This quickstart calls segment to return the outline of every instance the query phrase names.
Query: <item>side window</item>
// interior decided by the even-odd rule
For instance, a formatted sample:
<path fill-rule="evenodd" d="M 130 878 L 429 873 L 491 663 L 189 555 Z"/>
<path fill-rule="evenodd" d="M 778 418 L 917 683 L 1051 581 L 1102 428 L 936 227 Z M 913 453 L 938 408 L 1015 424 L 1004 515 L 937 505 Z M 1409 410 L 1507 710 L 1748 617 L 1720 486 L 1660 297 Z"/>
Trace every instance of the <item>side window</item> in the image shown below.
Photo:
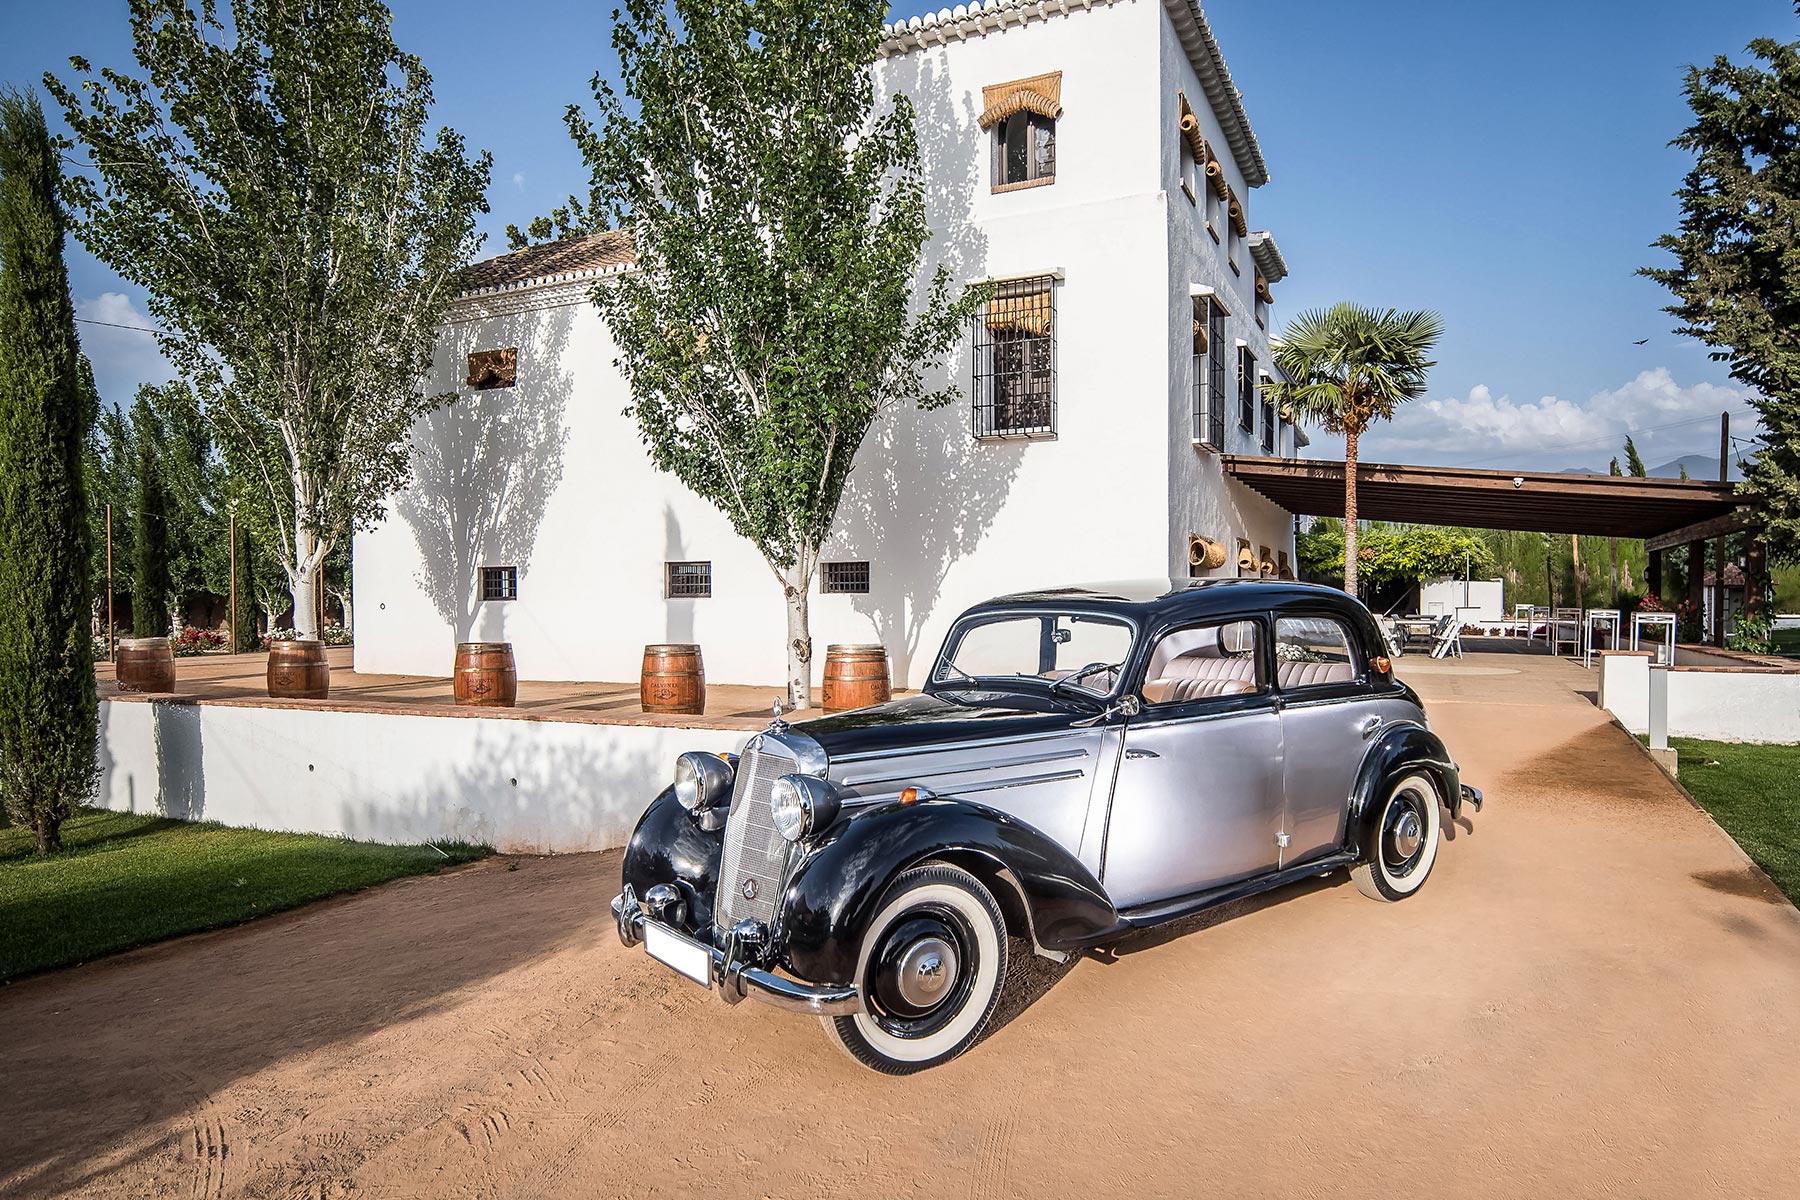
<path fill-rule="evenodd" d="M 1354 651 L 1355 641 L 1349 630 L 1335 618 L 1323 616 L 1285 616 L 1278 619 L 1276 627 L 1276 659 L 1278 684 L 1284 691 L 1353 681 L 1359 676 Z"/>
<path fill-rule="evenodd" d="M 993 190 L 1000 191 L 1054 182 L 1056 166 L 1056 122 L 1062 111 L 1060 100 L 1061 71 L 983 87 L 984 109 L 977 123 L 990 134 Z"/>
<path fill-rule="evenodd" d="M 1193 626 L 1168 633 L 1157 643 L 1146 672 L 1142 696 L 1148 704 L 1169 704 L 1209 698 L 1253 694 L 1267 689 L 1268 681 L 1261 677 L 1259 648 L 1262 627 L 1252 619 Z"/>

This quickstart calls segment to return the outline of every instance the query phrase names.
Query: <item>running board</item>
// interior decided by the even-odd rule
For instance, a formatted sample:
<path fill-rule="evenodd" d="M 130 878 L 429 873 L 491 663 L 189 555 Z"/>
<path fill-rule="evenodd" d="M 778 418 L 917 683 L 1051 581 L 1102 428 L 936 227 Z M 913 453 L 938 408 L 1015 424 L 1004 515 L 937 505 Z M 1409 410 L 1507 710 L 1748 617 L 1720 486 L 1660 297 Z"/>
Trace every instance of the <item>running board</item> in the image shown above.
<path fill-rule="evenodd" d="M 1312 877 L 1327 874 L 1353 865 L 1359 859 L 1353 854 L 1339 852 L 1263 875 L 1255 876 L 1184 897 L 1135 907 L 1120 912 L 1121 925 L 1128 929 L 1143 929 L 1186 917 L 1220 905 L 1251 896 Z"/>

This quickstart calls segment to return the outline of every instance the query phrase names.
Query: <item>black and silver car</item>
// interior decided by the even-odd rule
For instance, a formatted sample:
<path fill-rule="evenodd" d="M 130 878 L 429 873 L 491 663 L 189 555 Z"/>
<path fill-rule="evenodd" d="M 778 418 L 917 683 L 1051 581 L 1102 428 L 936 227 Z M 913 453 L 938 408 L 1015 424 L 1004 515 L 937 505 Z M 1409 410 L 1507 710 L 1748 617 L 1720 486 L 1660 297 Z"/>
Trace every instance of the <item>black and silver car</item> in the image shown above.
<path fill-rule="evenodd" d="M 1252 893 L 1347 868 L 1358 889 L 1375 900 L 1401 900 L 1421 888 L 1436 861 L 1442 817 L 1481 803 L 1428 725 L 1418 694 L 1394 677 L 1383 638 L 1366 608 L 1336 589 L 1264 580 L 1160 580 L 1056 589 L 1001 597 L 964 613 L 951 628 L 922 693 L 845 714 L 770 729 L 749 739 L 739 757 L 690 752 L 677 761 L 673 783 L 645 811 L 624 854 L 622 890 L 612 903 L 621 938 L 734 1004 L 745 996 L 821 1017 L 832 1039 L 857 1061 L 880 1072 L 909 1073 L 952 1059 L 980 1037 L 1000 998 L 1011 940 L 1056 961 Z"/>

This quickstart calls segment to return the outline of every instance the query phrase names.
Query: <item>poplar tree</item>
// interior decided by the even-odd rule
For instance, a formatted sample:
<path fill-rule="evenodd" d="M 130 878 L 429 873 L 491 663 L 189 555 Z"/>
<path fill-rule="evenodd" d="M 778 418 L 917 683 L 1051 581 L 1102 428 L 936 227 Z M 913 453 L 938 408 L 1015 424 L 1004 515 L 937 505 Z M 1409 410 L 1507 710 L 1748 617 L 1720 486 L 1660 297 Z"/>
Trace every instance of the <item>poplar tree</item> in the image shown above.
<path fill-rule="evenodd" d="M 80 375 L 79 349 L 64 257 L 65 218 L 58 197 L 61 167 L 36 96 L 0 90 L 0 598 L 0 796 L 11 819 L 32 828 L 39 855 L 60 850 L 62 823 L 92 792 L 96 775 L 97 708 L 89 618 L 91 591 L 89 529 L 83 470 L 84 447 L 93 412 Z"/>

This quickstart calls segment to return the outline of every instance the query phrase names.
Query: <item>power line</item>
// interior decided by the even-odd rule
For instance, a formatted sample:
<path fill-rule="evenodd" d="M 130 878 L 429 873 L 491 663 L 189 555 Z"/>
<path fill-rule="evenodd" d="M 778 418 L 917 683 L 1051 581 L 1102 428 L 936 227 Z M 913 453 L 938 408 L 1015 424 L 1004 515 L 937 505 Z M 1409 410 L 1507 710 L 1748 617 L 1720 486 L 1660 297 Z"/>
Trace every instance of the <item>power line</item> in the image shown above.
<path fill-rule="evenodd" d="M 87 318 L 74 317 L 75 321 L 83 323 L 152 334 L 164 332 L 154 328 L 116 323 Z"/>

